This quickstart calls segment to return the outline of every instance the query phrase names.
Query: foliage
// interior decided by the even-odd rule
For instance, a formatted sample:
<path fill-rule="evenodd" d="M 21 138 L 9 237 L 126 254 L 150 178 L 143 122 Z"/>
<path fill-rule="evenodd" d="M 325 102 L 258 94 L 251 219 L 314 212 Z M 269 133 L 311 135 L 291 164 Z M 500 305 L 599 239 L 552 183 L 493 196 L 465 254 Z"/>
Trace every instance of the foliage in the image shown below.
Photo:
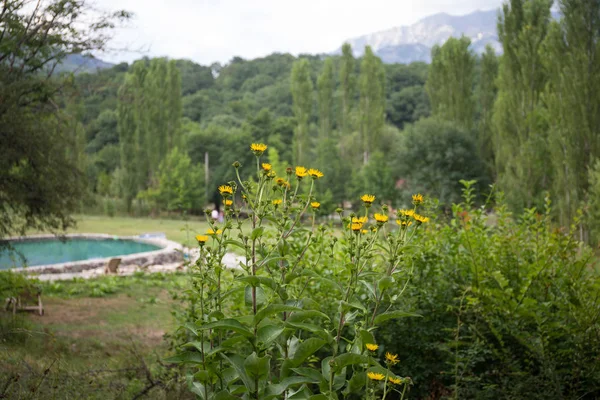
<path fill-rule="evenodd" d="M 516 217 L 509 212 L 501 194 L 496 195 L 496 207 L 491 210 L 474 206 L 473 182 L 464 182 L 464 202 L 453 206 L 451 221 L 425 229 L 421 242 L 421 250 L 415 260 L 415 273 L 400 303 L 404 309 L 424 315 L 420 320 L 403 319 L 387 324 L 377 335 L 385 350 L 399 353 L 402 366 L 410 366 L 417 396 L 488 399 L 507 398 L 545 399 L 594 398 L 600 394 L 600 374 L 596 357 L 600 349 L 599 300 L 597 296 L 600 280 L 592 249 L 573 239 L 574 225 L 570 231 L 555 229 L 551 218 L 552 212 L 549 200 L 541 214 L 535 209 L 524 210 L 522 217 Z"/>
<path fill-rule="evenodd" d="M 70 214 L 77 206 L 85 191 L 80 157 L 79 134 L 79 125 L 70 121 L 56 106 L 57 94 L 66 82 L 61 79 L 51 79 L 51 75 L 57 65 L 66 55 L 103 48 L 115 23 L 130 16 L 126 12 L 106 13 L 91 10 L 85 1 L 69 0 L 56 0 L 40 1 L 34 6 L 24 1 L 7 0 L 3 2 L 1 14 L 2 24 L 0 28 L 0 141 L 3 147 L 0 162 L 0 238 L 15 232 L 22 234 L 28 229 L 63 229 L 73 223 Z"/>
<path fill-rule="evenodd" d="M 482 161 L 478 158 L 475 140 L 463 129 L 450 122 L 429 118 L 420 121 L 406 128 L 401 141 L 393 158 L 400 161 L 395 163 L 398 175 L 402 177 L 408 190 L 413 192 L 436 193 L 441 203 L 447 207 L 460 200 L 461 192 L 460 179 L 478 179 L 483 188 L 488 181 Z"/>
<path fill-rule="evenodd" d="M 147 190 L 138 194 L 139 197 L 146 199 L 152 202 L 157 206 L 158 210 L 165 210 L 171 212 L 180 212 L 196 210 L 201 210 L 204 203 L 204 187 L 203 183 L 204 177 L 203 172 L 201 168 L 192 166 L 190 158 L 175 147 L 166 157 L 161 163 L 157 175 L 155 185 Z"/>
<path fill-rule="evenodd" d="M 442 46 L 435 45 L 432 49 L 432 62 L 426 85 L 426 89 L 429 95 L 433 115 L 452 122 L 469 130 L 473 125 L 474 120 L 473 81 L 473 74 L 475 62 L 474 56 L 469 49 L 470 40 L 464 36 L 459 39 L 450 37 Z"/>
<path fill-rule="evenodd" d="M 543 100 L 547 113 L 549 146 L 552 156 L 554 175 L 554 190 L 559 220 L 564 225 L 570 224 L 577 217 L 577 210 L 583 203 L 589 184 L 588 173 L 600 153 L 600 2 L 596 0 L 591 1 L 579 0 L 563 0 L 558 2 L 563 19 L 551 23 L 542 50 L 544 66 L 548 73 L 548 83 L 543 94 Z M 587 235 L 588 228 L 584 227 L 582 234 Z"/>
<path fill-rule="evenodd" d="M 381 59 L 375 56 L 370 46 L 365 46 L 365 54 L 361 63 L 359 81 L 360 101 L 359 105 L 360 113 L 360 122 L 361 148 L 364 156 L 364 165 L 368 162 L 370 153 L 375 149 L 381 137 L 385 119 L 385 71 Z"/>
<path fill-rule="evenodd" d="M 544 112 L 539 98 L 547 82 L 547 71 L 543 65 L 541 47 L 549 28 L 552 0 L 513 0 L 503 5 L 498 24 L 498 33 L 504 52 L 499 65 L 497 84 L 498 92 L 493 111 L 494 144 L 498 187 L 506 193 L 507 200 L 513 209 L 518 210 L 528 207 L 543 205 L 543 191 L 550 189 L 553 170 L 547 166 L 551 163 L 549 156 L 546 123 L 542 117 Z"/>
<path fill-rule="evenodd" d="M 167 361 L 188 365 L 193 376 L 190 389 L 203 399 L 238 398 L 272 399 L 281 397 L 296 398 L 337 399 L 350 396 L 368 399 L 385 398 L 395 392 L 403 397 L 411 381 L 395 374 L 397 359 L 389 353 L 381 363 L 373 335 L 379 324 L 392 319 L 417 316 L 396 307 L 412 271 L 413 253 L 418 246 L 420 227 L 429 219 L 416 213 L 423 200 L 422 196 L 414 196 L 414 208 L 398 212 L 398 229 L 389 222 L 388 208 L 375 206 L 376 195 L 362 195 L 363 211 L 344 218 L 341 238 L 334 235 L 330 228 L 315 223 L 319 197 L 313 194 L 322 174 L 317 170 L 298 167 L 287 170 L 287 178 L 274 179 L 278 174 L 260 158 L 268 146 L 256 143 L 250 146 L 256 158 L 256 174 L 249 180 L 240 179 L 238 162 L 233 164 L 238 180 L 218 187 L 225 205 L 225 221 L 219 224 L 209 219 L 211 226 L 207 234 L 197 236 L 200 254 L 197 262 L 190 266 L 193 290 L 185 294 L 188 306 L 182 317 L 179 352 Z M 229 248 L 240 248 L 246 257 L 239 267 L 229 271 L 224 269 L 222 259 Z M 243 226 L 238 196 L 242 199 L 243 208 L 248 210 L 251 229 Z M 313 221 L 309 227 L 299 223 L 305 214 Z"/>

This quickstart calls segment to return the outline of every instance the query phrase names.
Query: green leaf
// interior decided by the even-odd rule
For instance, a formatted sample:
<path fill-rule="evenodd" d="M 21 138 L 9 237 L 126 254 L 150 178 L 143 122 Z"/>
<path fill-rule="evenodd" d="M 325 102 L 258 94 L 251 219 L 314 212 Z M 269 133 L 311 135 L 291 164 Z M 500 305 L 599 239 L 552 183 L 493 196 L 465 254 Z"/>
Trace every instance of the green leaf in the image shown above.
<path fill-rule="evenodd" d="M 268 356 L 258 357 L 257 352 L 253 352 L 245 359 L 244 363 L 244 367 L 246 371 L 251 378 L 258 378 L 265 375 L 269 372 L 270 368 L 270 357 Z"/>
<path fill-rule="evenodd" d="M 266 295 L 264 289 L 259 286 L 255 288 L 256 298 L 256 303 L 257 307 L 260 307 L 266 303 L 267 301 Z M 253 286 L 247 285 L 245 288 L 245 293 L 244 298 L 246 306 L 252 306 L 253 303 L 252 298 L 252 290 Z"/>
<path fill-rule="evenodd" d="M 283 326 L 269 325 L 265 325 L 258 329 L 257 334 L 257 339 L 259 343 L 262 343 L 263 348 L 267 348 L 272 342 L 278 338 L 285 329 Z"/>
<path fill-rule="evenodd" d="M 330 319 L 327 315 L 319 311 L 315 310 L 303 310 L 295 312 L 288 318 L 289 323 L 290 322 L 299 322 L 309 318 L 323 318 L 329 321 Z"/>
<path fill-rule="evenodd" d="M 242 335 L 247 338 L 253 338 L 254 336 L 252 332 L 251 332 L 238 321 L 234 319 L 225 319 L 223 320 L 214 322 L 202 325 L 198 328 L 199 330 L 218 329 L 231 330 Z"/>
<path fill-rule="evenodd" d="M 207 400 L 205 396 L 205 389 L 204 385 L 198 382 L 192 382 L 192 384 L 190 390 L 194 393 L 198 395 L 199 395 L 202 400 Z"/>
<path fill-rule="evenodd" d="M 338 372 L 344 368 L 349 365 L 364 364 L 369 362 L 369 358 L 365 355 L 352 353 L 345 353 L 338 356 L 334 359 L 335 364 L 334 372 Z"/>
<path fill-rule="evenodd" d="M 227 246 L 231 245 L 236 246 L 244 250 L 246 249 L 245 245 L 241 242 L 236 240 L 230 239 L 223 241 L 222 245 L 226 247 Z"/>
<path fill-rule="evenodd" d="M 390 311 L 392 312 L 387 312 L 380 314 L 374 318 L 374 324 L 378 324 L 387 320 L 392 319 L 406 317 L 422 317 L 421 315 L 414 313 L 407 312 L 403 311 Z"/>
<path fill-rule="evenodd" d="M 298 374 L 299 375 L 310 378 L 314 383 L 325 382 L 327 382 L 325 380 L 319 371 L 313 368 L 309 368 L 301 367 L 299 368 L 292 368 L 291 370 Z"/>
<path fill-rule="evenodd" d="M 298 346 L 291 360 L 294 366 L 298 366 L 308 358 L 312 355 L 324 345 L 326 344 L 326 341 L 321 339 L 312 337 L 307 339 Z"/>
<path fill-rule="evenodd" d="M 274 291 L 278 290 L 277 289 L 278 285 L 272 278 L 260 276 L 242 276 L 237 278 L 234 280 L 239 281 L 246 282 L 255 287 L 262 285 L 268 287 Z"/>
<path fill-rule="evenodd" d="M 315 381 L 309 377 L 299 376 L 293 376 L 285 378 L 280 382 L 276 384 L 271 384 L 267 387 L 266 392 L 267 395 L 274 395 L 276 396 L 281 394 L 291 386 L 294 385 L 310 383 L 315 383 Z"/>
<path fill-rule="evenodd" d="M 254 317 L 253 322 L 255 326 L 259 324 L 263 319 L 269 316 L 277 313 L 281 313 L 287 311 L 302 311 L 302 309 L 297 307 L 281 304 L 271 304 L 258 311 Z"/>
<path fill-rule="evenodd" d="M 231 355 L 229 358 L 226 354 L 221 354 L 221 358 L 222 357 L 235 369 L 247 390 L 251 392 L 255 390 L 254 381 L 249 378 L 244 367 L 244 360 L 240 356 L 236 355 Z"/>
<path fill-rule="evenodd" d="M 215 395 L 214 400 L 239 400 L 239 397 L 234 396 L 227 391 L 225 390 L 219 392 Z"/>
<path fill-rule="evenodd" d="M 364 285 L 367 289 L 369 293 L 371 298 L 374 299 L 377 297 L 376 294 L 373 284 L 370 283 L 364 280 L 360 280 L 359 282 Z"/>
<path fill-rule="evenodd" d="M 395 282 L 394 278 L 390 276 L 383 276 L 378 282 L 378 290 L 381 292 L 393 286 Z"/>
<path fill-rule="evenodd" d="M 264 232 L 264 227 L 258 227 L 254 229 L 251 234 L 251 239 L 254 240 L 255 240 L 262 236 Z"/>
<path fill-rule="evenodd" d="M 370 331 L 363 329 L 362 328 L 359 332 L 363 347 L 364 347 L 365 344 L 370 343 L 375 344 L 376 342 L 374 336 Z"/>
<path fill-rule="evenodd" d="M 285 327 L 293 329 L 300 329 L 308 331 L 314 333 L 318 335 L 325 340 L 329 338 L 330 336 L 329 332 L 321 326 L 312 324 L 297 322 L 289 322 L 285 321 Z"/>

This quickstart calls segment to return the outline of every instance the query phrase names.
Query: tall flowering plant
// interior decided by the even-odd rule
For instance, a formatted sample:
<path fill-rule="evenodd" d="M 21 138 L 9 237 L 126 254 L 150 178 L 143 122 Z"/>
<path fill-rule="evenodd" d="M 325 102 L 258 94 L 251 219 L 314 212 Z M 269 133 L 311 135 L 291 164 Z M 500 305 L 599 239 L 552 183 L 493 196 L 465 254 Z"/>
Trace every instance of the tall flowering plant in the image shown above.
<path fill-rule="evenodd" d="M 376 196 L 368 193 L 361 197 L 362 211 L 346 217 L 337 209 L 342 225 L 341 230 L 316 224 L 316 215 L 320 205 L 316 191 L 323 173 L 317 169 L 300 166 L 289 168 L 281 175 L 260 158 L 268 147 L 264 144 L 251 144 L 250 149 L 256 157 L 256 179 L 242 180 L 239 174 L 241 166 L 237 161 L 233 164 L 238 180 L 219 187 L 225 211 L 224 223 L 218 223 L 209 218 L 210 229 L 206 234 L 197 236 L 200 256 L 190 270 L 193 290 L 188 294 L 188 311 L 181 329 L 186 332 L 186 339 L 170 361 L 187 364 L 191 389 L 203 399 L 339 399 L 352 395 L 370 399 L 384 399 L 393 391 L 404 397 L 411 383 L 410 378 L 396 375 L 393 370 L 399 361 L 396 355 L 383 352 L 376 343 L 375 335 L 378 324 L 389 319 L 416 316 L 394 307 L 408 284 L 412 270 L 412 259 L 420 228 L 430 220 L 418 212 L 424 198 L 420 195 L 413 196 L 413 208 L 398 211 L 390 223 L 389 208 L 376 206 Z M 236 268 L 224 269 L 223 258 L 232 249 L 246 256 Z"/>

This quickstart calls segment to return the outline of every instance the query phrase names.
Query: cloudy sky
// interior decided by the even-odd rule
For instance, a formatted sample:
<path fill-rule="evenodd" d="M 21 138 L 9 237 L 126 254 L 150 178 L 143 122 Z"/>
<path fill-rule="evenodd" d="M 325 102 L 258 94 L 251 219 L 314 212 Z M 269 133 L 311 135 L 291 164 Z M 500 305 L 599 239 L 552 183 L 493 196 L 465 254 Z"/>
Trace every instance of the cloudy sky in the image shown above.
<path fill-rule="evenodd" d="M 190 59 L 203 64 L 215 62 L 227 63 L 234 55 L 249 58 L 264 56 L 273 52 L 306 53 L 320 53 L 334 51 L 346 39 L 402 25 L 409 25 L 426 16 L 441 12 L 458 15 L 478 10 L 498 9 L 503 0 L 96 0 L 96 5 L 107 10 L 123 9 L 134 12 L 135 18 L 125 28 L 119 29 L 112 44 L 113 48 L 125 48 L 137 51 L 115 52 L 100 55 L 106 62 L 131 61 L 145 55 L 150 57 L 161 56 Z"/>

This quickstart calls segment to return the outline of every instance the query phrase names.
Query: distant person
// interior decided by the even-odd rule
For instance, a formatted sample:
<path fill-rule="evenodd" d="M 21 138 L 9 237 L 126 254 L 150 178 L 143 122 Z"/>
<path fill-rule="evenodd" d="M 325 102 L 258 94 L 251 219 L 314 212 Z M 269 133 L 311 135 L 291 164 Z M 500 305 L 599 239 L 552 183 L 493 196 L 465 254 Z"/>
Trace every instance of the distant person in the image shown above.
<path fill-rule="evenodd" d="M 218 222 L 221 223 L 224 221 L 224 212 L 222 211 L 220 211 L 218 215 Z"/>
<path fill-rule="evenodd" d="M 219 219 L 219 215 L 220 215 L 219 211 L 215 208 L 214 208 L 211 213 L 211 217 L 213 221 L 218 221 Z"/>

